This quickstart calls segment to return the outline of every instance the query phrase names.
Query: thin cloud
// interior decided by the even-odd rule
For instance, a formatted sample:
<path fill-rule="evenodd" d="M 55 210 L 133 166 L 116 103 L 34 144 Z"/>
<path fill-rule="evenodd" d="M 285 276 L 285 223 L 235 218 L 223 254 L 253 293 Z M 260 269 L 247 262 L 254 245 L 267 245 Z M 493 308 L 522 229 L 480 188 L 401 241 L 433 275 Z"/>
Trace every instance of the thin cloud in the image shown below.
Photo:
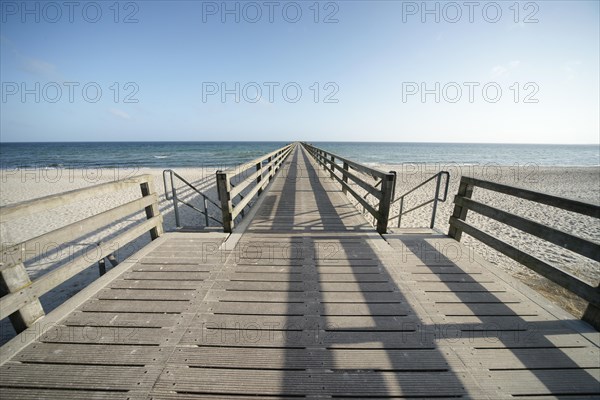
<path fill-rule="evenodd" d="M 56 79 L 59 75 L 57 68 L 55 65 L 43 60 L 32 58 L 26 57 L 22 57 L 21 62 L 21 68 L 25 71 L 40 77 L 52 79 Z"/>
<path fill-rule="evenodd" d="M 569 61 L 565 63 L 561 69 L 565 72 L 566 76 L 566 79 L 570 81 L 576 79 L 577 75 L 577 71 L 579 66 L 582 65 L 582 61 L 578 60 L 572 60 L 574 61 Z"/>
<path fill-rule="evenodd" d="M 114 116 L 121 119 L 127 120 L 131 119 L 131 116 L 127 113 L 124 111 L 118 109 L 112 108 L 108 110 L 108 111 Z"/>
<path fill-rule="evenodd" d="M 497 78 L 501 77 L 508 76 L 512 70 L 514 70 L 519 67 L 519 66 L 521 62 L 519 60 L 509 61 L 506 65 L 499 65 L 495 66 L 491 69 L 490 74 L 492 78 Z"/>
<path fill-rule="evenodd" d="M 9 38 L 4 35 L 0 35 L 0 43 L 9 51 L 10 51 L 15 58 L 18 64 L 18 68 L 23 71 L 27 72 L 39 78 L 46 80 L 50 80 L 62 82 L 64 80 L 58 70 L 57 66 L 47 61 L 37 58 L 29 56 L 20 51 L 17 47 Z"/>

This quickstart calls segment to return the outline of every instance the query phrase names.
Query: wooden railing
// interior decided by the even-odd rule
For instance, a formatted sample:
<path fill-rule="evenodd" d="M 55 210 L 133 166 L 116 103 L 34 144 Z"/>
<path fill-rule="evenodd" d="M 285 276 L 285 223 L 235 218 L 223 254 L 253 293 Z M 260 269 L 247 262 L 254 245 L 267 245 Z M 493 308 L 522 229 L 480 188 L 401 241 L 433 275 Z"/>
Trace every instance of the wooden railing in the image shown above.
<path fill-rule="evenodd" d="M 3 207 L 0 207 L 0 222 L 4 223 L 15 220 L 103 194 L 107 194 L 139 186 L 141 190 L 141 198 L 135 200 L 17 244 L 2 244 L 2 258 L 0 264 L 0 320 L 8 316 L 18 334 L 24 330 L 45 314 L 38 298 L 98 261 L 102 270 L 105 257 L 114 263 L 114 258 L 110 257 L 115 250 L 115 245 L 119 248 L 148 232 L 153 240 L 163 233 L 162 218 L 159 212 L 157 195 L 154 191 L 152 175 L 142 175 L 118 181 L 110 182 L 68 192 L 48 196 Z M 146 219 L 109 240 L 98 243 L 91 255 L 89 251 L 78 257 L 68 257 L 66 263 L 32 281 L 29 276 L 24 265 L 28 260 L 42 256 L 41 250 L 50 248 L 55 249 L 111 225 L 116 221 L 143 210 L 146 214 Z"/>
<path fill-rule="evenodd" d="M 600 245 L 565 232 L 493 207 L 471 199 L 474 188 L 476 187 L 501 193 L 566 210 L 595 218 L 600 218 L 600 207 L 584 202 L 559 197 L 524 189 L 477 179 L 469 177 L 462 177 L 457 195 L 454 200 L 455 206 L 453 214 L 450 218 L 449 235 L 459 241 L 463 232 L 515 260 L 575 294 L 589 303 L 582 319 L 588 321 L 598 329 L 600 325 L 600 287 L 594 287 L 571 274 L 547 263 L 532 255 L 527 253 L 480 230 L 465 221 L 469 210 L 517 229 L 596 261 L 600 261 Z"/>
<path fill-rule="evenodd" d="M 236 218 L 243 215 L 244 208 L 249 205 L 251 200 L 257 196 L 259 196 L 278 171 L 281 165 L 296 144 L 290 144 L 246 163 L 230 169 L 217 171 L 216 176 L 218 194 L 221 205 L 223 227 L 225 232 L 231 233 L 235 224 Z M 241 177 L 242 180 L 238 182 L 234 185 L 232 180 Z"/>
<path fill-rule="evenodd" d="M 314 159 L 330 173 L 330 177 L 336 180 L 341 184 L 343 193 L 353 196 L 375 220 L 377 230 L 381 235 L 387 232 L 390 209 L 390 205 L 394 195 L 396 176 L 395 172 L 391 172 L 387 173 L 358 163 L 318 148 L 306 143 L 301 143 L 304 147 Z M 371 176 L 375 179 L 381 180 L 374 185 L 367 182 L 352 171 L 354 171 Z M 349 181 L 350 181 L 366 191 L 366 195 L 363 196 L 350 186 Z M 378 206 L 373 206 L 366 198 L 368 195 L 373 196 L 378 202 Z M 339 161 L 343 165 L 338 165 Z"/>

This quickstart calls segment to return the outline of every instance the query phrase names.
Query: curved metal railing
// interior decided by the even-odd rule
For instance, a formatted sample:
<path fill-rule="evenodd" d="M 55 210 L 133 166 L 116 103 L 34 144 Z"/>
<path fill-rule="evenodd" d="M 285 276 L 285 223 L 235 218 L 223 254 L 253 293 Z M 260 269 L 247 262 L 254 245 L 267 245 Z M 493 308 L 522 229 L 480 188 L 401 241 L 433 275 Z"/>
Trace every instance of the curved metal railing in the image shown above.
<path fill-rule="evenodd" d="M 390 221 L 398 217 L 397 227 L 401 228 L 402 216 L 421 208 L 429 204 L 433 203 L 433 205 L 430 223 L 430 229 L 434 228 L 438 202 L 446 202 L 449 187 L 450 175 L 448 171 L 441 171 L 422 182 L 418 185 L 397 198 L 390 203 L 392 205 L 399 201 L 400 203 L 398 214 L 389 218 Z M 404 210 L 404 201 L 406 197 L 431 181 L 436 179 L 436 184 L 434 197 L 422 203 L 407 210 Z M 440 190 L 442 177 L 445 177 L 445 186 L 442 199 L 440 197 Z"/>
<path fill-rule="evenodd" d="M 196 187 L 174 171 L 170 169 L 165 169 L 163 172 L 163 179 L 165 194 L 165 198 L 168 200 L 173 200 L 174 212 L 176 224 L 178 228 L 182 228 L 179 210 L 179 203 L 184 205 L 203 215 L 204 215 L 206 227 L 210 226 L 210 219 L 222 226 L 223 225 L 221 221 L 211 216 L 208 212 L 208 205 L 211 204 L 220 210 L 220 205 L 201 192 Z M 191 204 L 180 196 L 178 195 L 175 183 L 175 178 L 183 183 L 199 195 L 202 199 L 203 208 L 201 209 Z M 167 175 L 170 175 L 170 190 L 168 189 L 167 180 Z M 169 192 L 171 192 L 170 197 Z"/>

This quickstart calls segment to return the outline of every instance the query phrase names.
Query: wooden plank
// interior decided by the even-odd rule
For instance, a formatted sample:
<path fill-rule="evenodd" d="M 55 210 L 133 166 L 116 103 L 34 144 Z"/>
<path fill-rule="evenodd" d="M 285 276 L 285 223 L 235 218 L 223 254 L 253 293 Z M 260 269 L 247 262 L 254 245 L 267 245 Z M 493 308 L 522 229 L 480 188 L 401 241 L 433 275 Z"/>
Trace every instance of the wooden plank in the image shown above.
<path fill-rule="evenodd" d="M 322 305 L 323 308 L 322 315 L 331 316 L 404 316 L 412 312 L 410 310 L 405 304 L 364 304 L 356 303 L 352 304 L 342 303 L 326 303 Z"/>
<path fill-rule="evenodd" d="M 404 303 L 404 297 L 398 292 L 377 292 L 373 293 L 365 292 L 320 292 L 319 296 L 321 303 L 354 303 L 358 304 L 365 303 Z"/>
<path fill-rule="evenodd" d="M 275 315 L 302 316 L 306 311 L 306 307 L 304 304 L 290 303 L 233 303 L 219 302 L 217 303 L 212 303 L 208 309 L 208 312 L 219 314 L 244 315 Z"/>
<path fill-rule="evenodd" d="M 494 349 L 480 349 L 474 350 L 470 356 L 469 361 L 484 368 L 491 370 L 528 369 L 544 369 L 548 368 L 559 369 L 588 368 L 598 368 L 600 361 L 600 353 L 598 348 L 590 347 L 586 348 L 569 348 L 559 349 L 555 348 Z"/>
<path fill-rule="evenodd" d="M 151 345 L 158 346 L 167 342 L 170 331 L 169 329 L 132 327 L 110 327 L 105 326 L 101 327 L 86 326 L 82 327 L 58 325 L 45 330 L 39 338 L 39 342 L 54 343 L 97 344 L 138 345 Z"/>
<path fill-rule="evenodd" d="M 559 208 L 589 216 L 596 218 L 600 218 L 600 208 L 596 205 L 577 200 L 564 198 L 530 190 L 523 188 L 477 179 L 472 177 L 462 176 L 461 180 L 471 185 L 525 199 Z"/>
<path fill-rule="evenodd" d="M 182 281 L 191 281 L 200 282 L 206 280 L 210 275 L 210 273 L 201 271 L 202 272 L 189 272 L 171 271 L 167 272 L 163 271 L 146 271 L 142 272 L 138 271 L 130 271 L 124 277 L 125 279 L 134 280 L 161 280 L 165 281 L 169 280 Z"/>
<path fill-rule="evenodd" d="M 392 292 L 394 289 L 394 285 L 390 282 L 361 282 L 319 282 L 319 290 L 322 292 L 359 292 L 363 293 L 374 292 Z"/>
<path fill-rule="evenodd" d="M 468 315 L 485 316 L 483 315 L 496 316 L 510 315 L 533 316 L 539 315 L 541 312 L 538 307 L 533 306 L 529 303 L 525 304 L 521 303 L 511 304 L 500 303 L 490 304 L 473 303 L 465 304 L 458 303 L 446 304 L 437 303 L 434 308 L 441 313 L 448 316 L 455 315 L 459 316 Z"/>
<path fill-rule="evenodd" d="M 285 292 L 263 291 L 230 291 L 212 290 L 205 296 L 205 301 L 234 302 L 276 302 L 274 303 L 294 302 L 301 303 L 307 300 L 310 300 L 309 294 L 303 291 L 299 292 Z"/>
<path fill-rule="evenodd" d="M 203 281 L 156 280 L 145 280 L 125 279 L 121 279 L 110 283 L 107 287 L 114 288 L 143 290 L 145 289 L 152 290 L 156 289 L 175 290 L 197 289 L 198 287 L 203 285 Z"/>
<path fill-rule="evenodd" d="M 190 325 L 190 327 L 203 327 L 207 329 L 221 329 L 256 331 L 294 331 L 314 329 L 318 329 L 318 319 L 294 315 L 274 315 L 270 314 L 262 315 L 243 315 L 203 314 L 196 317 Z"/>
<path fill-rule="evenodd" d="M 551 370 L 534 370 L 500 371 L 486 372 L 487 379 L 478 381 L 484 388 L 490 390 L 498 390 L 516 397 L 543 395 L 565 395 L 569 394 L 578 395 L 591 395 L 600 396 L 600 369 L 553 369 Z"/>
<path fill-rule="evenodd" d="M 520 303 L 526 301 L 522 296 L 518 295 L 514 292 L 507 293 L 505 292 L 493 293 L 485 291 L 480 292 L 460 292 L 456 293 L 452 292 L 433 292 L 427 293 L 428 300 L 434 303 L 445 303 L 452 304 L 457 303 L 461 304 L 482 303 L 491 304 L 489 303 L 507 304 Z"/>
<path fill-rule="evenodd" d="M 124 392 L 119 390 L 111 392 L 110 391 L 80 390 L 75 391 L 68 389 L 47 389 L 43 388 L 37 389 L 22 387 L 23 388 L 13 387 L 3 387 L 2 392 L 3 396 L 8 399 L 19 400 L 41 399 L 48 400 L 63 400 L 71 398 L 79 398 L 76 396 L 85 396 L 86 399 L 103 400 L 123 400 Z"/>
<path fill-rule="evenodd" d="M 142 366 L 150 364 L 154 364 L 166 361 L 169 353 L 166 349 L 156 346 L 122 345 L 117 346 L 105 344 L 96 344 L 92 345 L 63 343 L 33 343 L 27 347 L 16 356 L 14 357 L 14 361 L 31 363 L 62 364 L 69 364 L 73 365 L 82 364 L 92 365 L 96 364 L 113 365 L 121 365 Z"/>
<path fill-rule="evenodd" d="M 264 292 L 301 292 L 308 289 L 307 282 L 254 282 L 244 281 L 246 282 L 237 281 L 233 282 L 229 281 L 216 281 L 214 285 L 213 289 L 217 290 L 238 291 L 242 291 L 247 292 L 251 291 Z M 265 298 L 268 298 L 268 293 L 265 293 Z"/>
<path fill-rule="evenodd" d="M 189 309 L 189 301 L 161 301 L 125 300 L 90 300 L 81 307 L 81 311 L 92 312 L 129 312 L 152 313 L 182 313 Z"/>
<path fill-rule="evenodd" d="M 241 352 L 250 347 L 271 348 L 303 348 L 309 346 L 321 346 L 323 333 L 318 331 L 257 331 L 238 329 L 225 330 L 213 329 L 207 329 L 204 327 L 191 327 L 185 331 L 178 345 L 185 346 L 195 345 L 199 346 L 228 347 L 239 347 Z"/>
<path fill-rule="evenodd" d="M 105 326 L 130 327 L 151 327 L 160 328 L 173 326 L 182 321 L 182 315 L 178 314 L 162 314 L 115 312 L 89 312 L 75 311 L 60 322 L 67 326 Z"/>
<path fill-rule="evenodd" d="M 400 373 L 382 372 L 333 374 L 324 372 L 249 370 L 198 368 L 188 368 L 177 366 L 171 366 L 162 374 L 156 386 L 158 390 L 186 392 L 247 394 L 268 396 L 275 395 L 307 395 L 330 394 L 338 396 L 427 396 L 439 395 L 440 391 L 445 394 L 457 396 L 465 393 L 460 381 L 451 373 L 445 372 L 434 373 L 420 372 L 408 372 Z M 383 382 L 397 382 L 392 386 L 383 384 Z"/>
<path fill-rule="evenodd" d="M 112 365 L 108 366 L 88 365 L 34 364 L 8 363 L 0 367 L 0 380 L 3 386 L 33 388 L 51 388 L 62 389 L 67 388 L 71 390 L 78 389 L 113 391 L 126 391 L 135 386 L 146 386 L 150 384 L 146 368 L 138 366 L 118 366 Z M 65 382 L 65 377 L 68 377 L 68 382 Z"/>
<path fill-rule="evenodd" d="M 132 272 L 200 272 L 204 272 L 209 273 L 219 267 L 212 265 L 183 264 L 172 263 L 166 264 L 149 264 L 144 262 L 134 265 L 131 269 Z"/>
<path fill-rule="evenodd" d="M 195 290 L 164 290 L 159 289 L 155 290 L 138 290 L 109 288 L 101 291 L 96 297 L 97 299 L 106 300 L 150 300 L 159 301 L 164 300 L 171 301 L 175 300 L 182 301 L 189 301 L 195 298 L 197 293 Z"/>
<path fill-rule="evenodd" d="M 248 348 L 244 349 L 245 358 L 239 356 L 240 349 L 233 347 L 187 347 L 176 349 L 169 361 L 174 364 L 202 367 L 225 368 L 235 365 L 245 368 L 262 369 L 266 366 L 270 369 L 316 369 L 321 368 L 333 370 L 369 370 L 373 371 L 400 370 L 438 370 L 448 369 L 449 365 L 445 357 L 437 350 L 395 350 L 373 349 L 368 350 L 356 349 L 334 349 L 330 350 L 314 349 Z"/>

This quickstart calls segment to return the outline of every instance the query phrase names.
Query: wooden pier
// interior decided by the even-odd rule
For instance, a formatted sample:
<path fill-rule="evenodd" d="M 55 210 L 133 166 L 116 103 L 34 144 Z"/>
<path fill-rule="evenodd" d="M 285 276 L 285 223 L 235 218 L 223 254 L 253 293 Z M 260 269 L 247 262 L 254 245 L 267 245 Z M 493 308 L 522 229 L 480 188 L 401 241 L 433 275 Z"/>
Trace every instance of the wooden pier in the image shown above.
<path fill-rule="evenodd" d="M 340 189 L 339 183 L 320 166 L 311 148 L 296 145 L 265 160 L 266 178 L 256 182 L 262 194 L 235 230 L 233 222 L 244 207 L 234 205 L 224 189 L 220 201 L 234 233 L 202 232 L 163 232 L 156 222 L 155 196 L 148 184 L 137 207 L 148 212 L 143 231 L 151 231 L 155 239 L 138 253 L 124 261 L 54 311 L 32 323 L 21 334 L 0 349 L 0 397 L 4 399 L 144 399 L 369 398 L 584 399 L 600 398 L 600 335 L 592 326 L 571 316 L 496 269 L 453 238 L 430 229 L 401 229 L 389 234 L 381 221 L 371 224 Z M 22 288 L 10 291 L 5 312 L 18 313 L 24 299 L 35 308 L 37 296 Z M 383 173 L 378 197 L 389 201 L 394 197 Z M 371 207 L 371 214 L 387 221 L 390 209 Z M 247 179 L 256 181 L 263 164 Z M 229 186 L 226 172 L 220 177 Z M 352 169 L 346 162 L 339 168 Z"/>

